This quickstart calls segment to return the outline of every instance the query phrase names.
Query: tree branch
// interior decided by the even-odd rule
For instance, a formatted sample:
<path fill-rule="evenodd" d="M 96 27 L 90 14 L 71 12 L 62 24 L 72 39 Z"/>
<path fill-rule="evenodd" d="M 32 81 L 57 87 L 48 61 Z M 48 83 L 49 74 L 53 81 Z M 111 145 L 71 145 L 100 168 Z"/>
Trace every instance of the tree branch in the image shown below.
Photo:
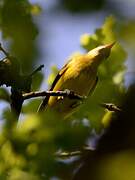
<path fill-rule="evenodd" d="M 110 111 L 119 112 L 123 111 L 122 110 L 121 108 L 111 103 L 101 103 L 100 105 Z"/>
<path fill-rule="evenodd" d="M 95 150 L 89 147 L 84 147 L 83 149 L 71 152 L 60 152 L 59 154 L 59 152 L 55 154 L 57 156 L 55 157 L 62 158 L 70 158 L 71 157 L 80 156 L 90 152 L 93 152 Z"/>
<path fill-rule="evenodd" d="M 68 90 L 63 90 L 65 91 L 41 91 L 26 93 L 22 95 L 24 100 L 33 98 L 37 97 L 50 96 L 56 96 L 67 97 L 71 99 L 75 99 L 82 100 L 87 98 L 85 96 L 81 96 L 77 94 L 72 91 Z"/>

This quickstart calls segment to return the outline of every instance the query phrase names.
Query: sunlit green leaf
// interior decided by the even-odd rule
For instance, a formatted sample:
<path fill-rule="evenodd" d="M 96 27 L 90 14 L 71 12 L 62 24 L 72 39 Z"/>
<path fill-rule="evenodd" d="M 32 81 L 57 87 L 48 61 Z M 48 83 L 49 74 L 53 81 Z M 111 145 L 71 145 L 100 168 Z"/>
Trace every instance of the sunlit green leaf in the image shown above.
<path fill-rule="evenodd" d="M 39 15 L 42 9 L 40 8 L 42 7 L 37 4 L 33 4 L 32 3 L 31 8 L 30 10 L 33 15 Z"/>

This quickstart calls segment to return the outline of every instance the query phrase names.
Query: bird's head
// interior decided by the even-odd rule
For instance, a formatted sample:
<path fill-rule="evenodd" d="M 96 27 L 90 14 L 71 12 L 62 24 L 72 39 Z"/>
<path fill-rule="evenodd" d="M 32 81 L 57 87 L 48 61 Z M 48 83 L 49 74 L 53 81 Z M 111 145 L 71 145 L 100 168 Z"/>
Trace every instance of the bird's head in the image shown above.
<path fill-rule="evenodd" d="M 97 65 L 98 66 L 103 60 L 108 58 L 110 54 L 111 50 L 111 49 L 115 43 L 115 42 L 108 44 L 99 46 L 95 48 L 88 52 L 88 56 L 91 57 L 93 63 Z"/>

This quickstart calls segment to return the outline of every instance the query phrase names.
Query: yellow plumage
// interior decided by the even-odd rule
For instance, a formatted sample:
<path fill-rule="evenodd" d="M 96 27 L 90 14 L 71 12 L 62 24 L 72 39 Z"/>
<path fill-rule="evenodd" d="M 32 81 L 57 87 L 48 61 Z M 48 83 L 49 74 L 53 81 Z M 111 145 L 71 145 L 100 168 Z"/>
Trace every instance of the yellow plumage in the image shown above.
<path fill-rule="evenodd" d="M 91 94 L 95 87 L 97 82 L 97 70 L 100 63 L 110 55 L 110 50 L 114 43 L 111 44 L 103 45 L 93 49 L 86 54 L 76 56 L 72 57 L 70 61 L 62 68 L 56 77 L 54 81 L 50 90 L 56 91 L 60 90 L 64 90 L 66 89 L 74 91 L 77 94 L 83 96 L 87 96 Z M 70 99 L 67 97 L 62 98 L 60 97 L 52 97 L 52 96 L 48 98 L 46 97 L 43 101 L 40 107 L 40 111 L 42 111 L 47 108 L 51 108 L 51 109 L 60 113 L 64 118 L 70 115 L 76 108 L 81 102 L 78 100 L 74 99 Z"/>

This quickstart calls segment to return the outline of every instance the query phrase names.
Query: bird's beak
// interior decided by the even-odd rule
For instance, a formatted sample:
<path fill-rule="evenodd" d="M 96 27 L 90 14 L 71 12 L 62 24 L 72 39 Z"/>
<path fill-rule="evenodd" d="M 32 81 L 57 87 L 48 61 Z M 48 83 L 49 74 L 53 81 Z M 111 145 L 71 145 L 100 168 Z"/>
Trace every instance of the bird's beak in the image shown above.
<path fill-rule="evenodd" d="M 114 45 L 116 42 L 111 43 L 104 46 L 107 46 L 105 47 L 111 49 Z"/>

